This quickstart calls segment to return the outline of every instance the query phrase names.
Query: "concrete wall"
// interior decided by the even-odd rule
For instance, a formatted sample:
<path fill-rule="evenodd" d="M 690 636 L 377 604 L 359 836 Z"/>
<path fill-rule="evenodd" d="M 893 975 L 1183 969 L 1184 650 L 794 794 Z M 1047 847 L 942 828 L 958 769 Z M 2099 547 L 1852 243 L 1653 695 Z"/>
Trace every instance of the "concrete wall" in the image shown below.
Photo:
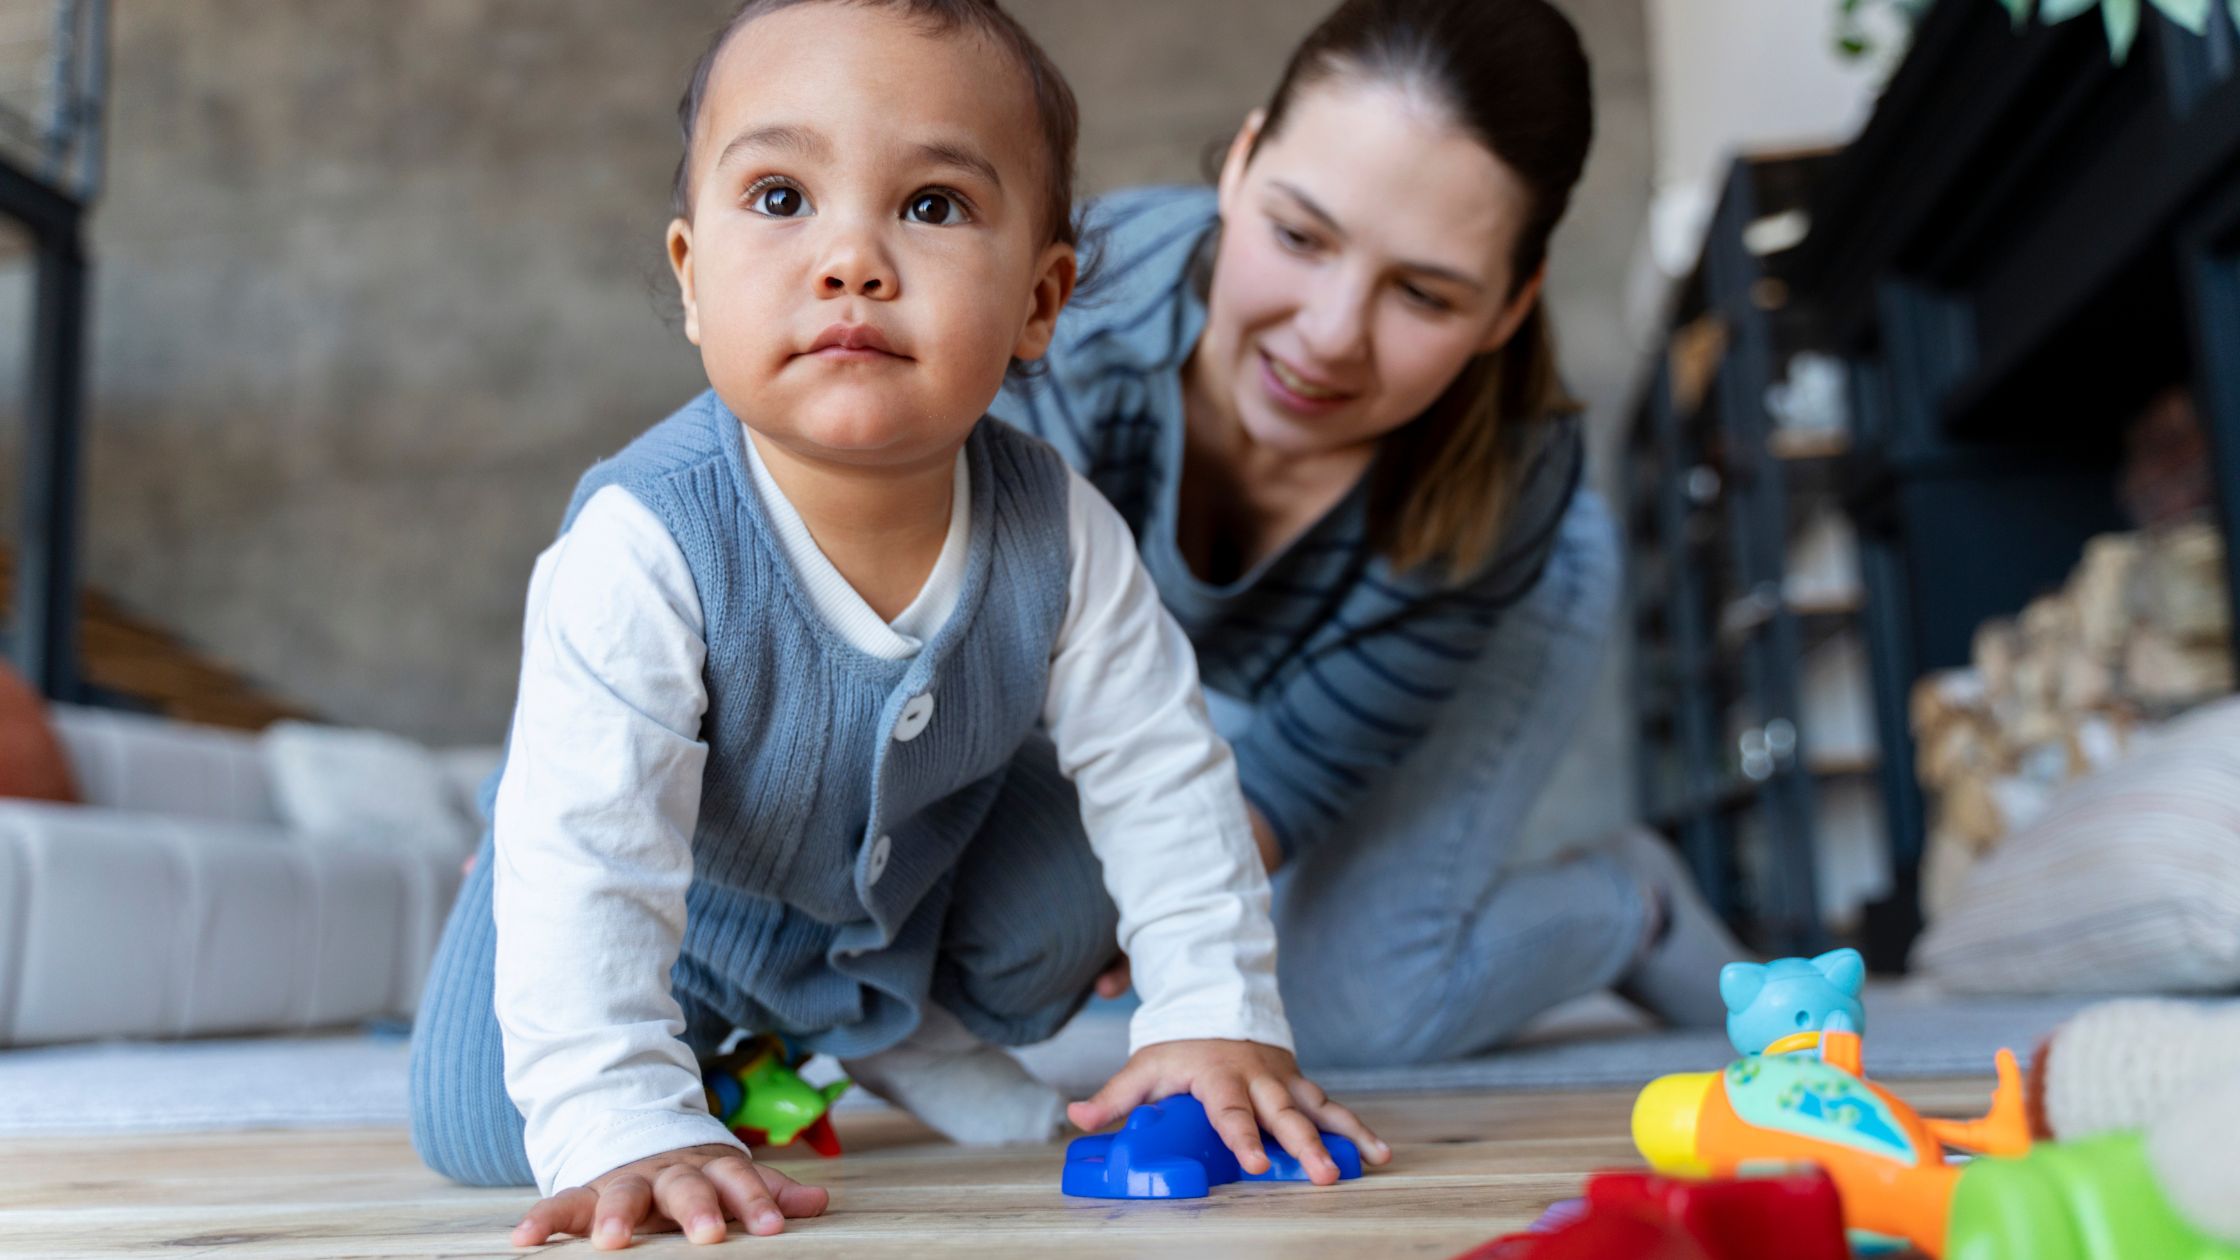
<path fill-rule="evenodd" d="M 729 0 L 618 4 L 610 0 L 117 0 L 110 188 L 94 227 L 99 269 L 85 568 L 88 579 L 329 717 L 450 741 L 499 736 L 513 691 L 524 580 L 579 471 L 700 386 L 695 357 L 662 317 L 668 303 L 659 242 L 675 145 L 671 112 L 685 69 Z M 1089 188 L 1196 177 L 1202 158 L 1268 90 L 1290 46 L 1322 9 L 1298 0 L 1018 0 L 1014 7 L 1072 76 L 1085 102 L 1084 181 Z M 1554 294 L 1573 384 L 1611 418 L 1633 368 L 1615 316 L 1652 169 L 1641 0 L 1570 0 L 1597 61 L 1603 124 L 1593 166 L 1555 254 Z M 1624 808 L 1606 788 L 1627 741 L 1605 695 L 1577 826 Z M 10 438 L 20 395 L 20 370 L 0 382 Z"/>

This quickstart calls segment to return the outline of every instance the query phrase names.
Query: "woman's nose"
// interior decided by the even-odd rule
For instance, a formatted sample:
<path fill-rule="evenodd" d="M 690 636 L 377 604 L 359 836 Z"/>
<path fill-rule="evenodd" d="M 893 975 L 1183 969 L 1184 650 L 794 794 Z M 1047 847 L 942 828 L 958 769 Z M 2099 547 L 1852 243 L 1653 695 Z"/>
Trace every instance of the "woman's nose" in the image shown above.
<path fill-rule="evenodd" d="M 1369 324 L 1366 295 L 1354 291 L 1353 286 L 1333 287 L 1315 295 L 1300 312 L 1297 322 L 1305 346 L 1317 359 L 1330 364 L 1349 362 L 1362 356 Z"/>

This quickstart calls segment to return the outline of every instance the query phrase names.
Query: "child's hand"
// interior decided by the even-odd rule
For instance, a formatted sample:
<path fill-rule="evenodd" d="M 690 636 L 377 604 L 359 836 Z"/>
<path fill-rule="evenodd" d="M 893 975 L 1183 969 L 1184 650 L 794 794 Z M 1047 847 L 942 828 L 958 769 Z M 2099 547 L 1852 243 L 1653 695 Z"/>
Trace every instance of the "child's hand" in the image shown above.
<path fill-rule="evenodd" d="M 1300 1073 L 1291 1053 L 1259 1043 L 1225 1040 L 1193 1040 L 1156 1044 L 1139 1051 L 1091 1100 L 1070 1104 L 1067 1115 L 1078 1128 L 1092 1132 L 1128 1114 L 1136 1105 L 1183 1093 L 1193 1094 L 1205 1107 L 1209 1120 L 1247 1173 L 1263 1173 L 1270 1167 L 1259 1133 L 1265 1127 L 1305 1168 L 1314 1184 L 1329 1185 L 1339 1180 L 1339 1170 L 1322 1143 L 1318 1130 L 1327 1130 L 1352 1139 L 1367 1162 L 1381 1165 L 1390 1159 L 1389 1148 L 1353 1115 Z"/>
<path fill-rule="evenodd" d="M 681 1229 L 693 1244 L 718 1243 L 726 1238 L 726 1217 L 744 1222 L 751 1235 L 773 1235 L 782 1231 L 785 1219 L 815 1217 L 827 1210 L 828 1192 L 799 1184 L 777 1170 L 748 1159 L 732 1146 L 713 1144 L 670 1151 L 618 1167 L 582 1186 L 566 1190 L 540 1201 L 514 1229 L 510 1243 L 516 1247 L 538 1246 L 560 1233 L 590 1238 L 599 1250 L 626 1248 L 641 1223 L 655 1230 Z"/>

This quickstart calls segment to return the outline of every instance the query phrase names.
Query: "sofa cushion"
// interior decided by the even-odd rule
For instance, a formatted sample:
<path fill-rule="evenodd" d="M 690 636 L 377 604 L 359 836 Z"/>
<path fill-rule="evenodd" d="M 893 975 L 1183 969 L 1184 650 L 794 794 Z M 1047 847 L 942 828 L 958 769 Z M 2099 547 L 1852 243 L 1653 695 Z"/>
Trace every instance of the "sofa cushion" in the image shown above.
<path fill-rule="evenodd" d="M 432 751 L 406 738 L 382 732 L 283 720 L 264 731 L 263 749 L 278 814 L 299 840 L 419 849 L 454 858 L 465 857 L 479 838 L 480 826 L 458 794 L 443 762 Z"/>
<path fill-rule="evenodd" d="M 269 827 L 277 823 L 256 734 L 117 709 L 58 704 L 49 707 L 51 724 L 67 756 L 82 804 L 111 810 Z"/>
<path fill-rule="evenodd" d="M 48 718 L 46 704 L 24 679 L 4 661 L 0 661 L 0 796 L 69 804 L 79 800 L 65 754 Z"/>

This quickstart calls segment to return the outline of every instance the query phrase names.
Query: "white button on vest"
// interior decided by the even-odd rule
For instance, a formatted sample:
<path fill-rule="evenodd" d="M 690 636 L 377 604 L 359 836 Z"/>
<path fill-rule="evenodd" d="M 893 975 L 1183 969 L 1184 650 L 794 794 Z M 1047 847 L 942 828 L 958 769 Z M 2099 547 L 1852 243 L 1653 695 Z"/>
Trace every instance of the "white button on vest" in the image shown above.
<path fill-rule="evenodd" d="M 923 693 L 909 699 L 903 707 L 894 729 L 894 738 L 899 742 L 910 742 L 922 734 L 934 713 L 934 699 L 930 693 Z"/>
<path fill-rule="evenodd" d="M 892 844 L 890 836 L 881 835 L 876 838 L 869 856 L 866 875 L 867 885 L 878 882 L 887 866 L 891 856 Z"/>

